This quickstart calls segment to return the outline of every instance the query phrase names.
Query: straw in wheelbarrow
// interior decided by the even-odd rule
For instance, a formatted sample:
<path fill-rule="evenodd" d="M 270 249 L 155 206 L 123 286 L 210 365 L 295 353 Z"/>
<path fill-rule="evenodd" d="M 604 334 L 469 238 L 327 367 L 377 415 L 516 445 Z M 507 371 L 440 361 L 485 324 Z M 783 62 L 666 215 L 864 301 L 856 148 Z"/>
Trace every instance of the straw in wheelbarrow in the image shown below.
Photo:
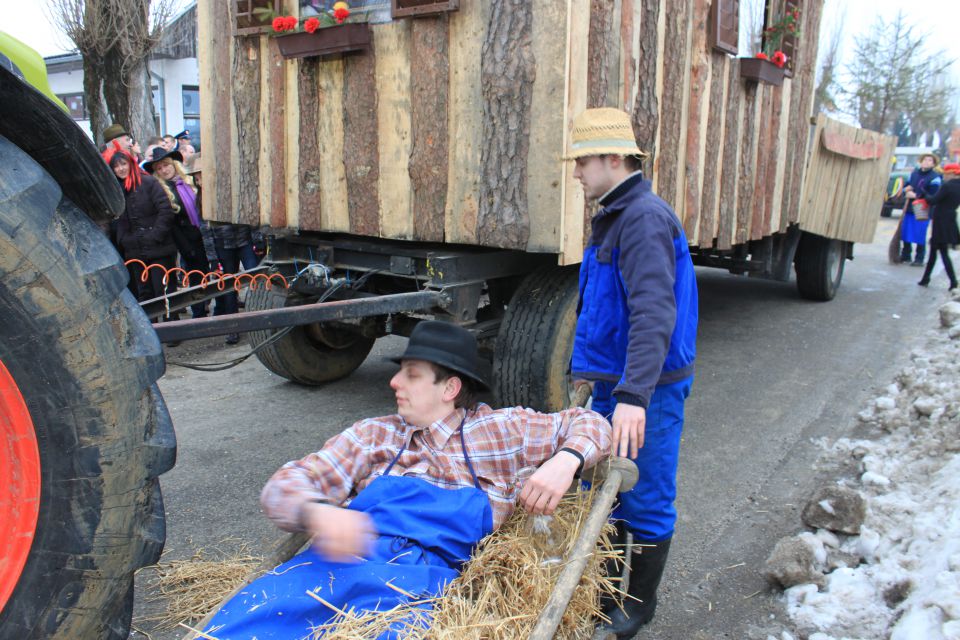
<path fill-rule="evenodd" d="M 450 584 L 442 597 L 429 600 L 417 600 L 413 593 L 410 602 L 382 612 L 339 610 L 330 622 L 314 629 L 314 638 L 329 640 L 360 640 L 375 638 L 390 628 L 400 637 L 418 640 L 510 640 L 529 636 L 547 602 L 564 561 L 574 543 L 591 507 L 594 491 L 582 490 L 563 498 L 550 524 L 549 536 L 531 525 L 531 517 L 519 508 L 499 530 L 484 540 L 459 577 Z M 604 573 L 606 559 L 620 556 L 621 552 L 612 549 L 609 537 L 614 529 L 608 524 L 601 533 L 596 552 L 588 562 L 579 585 L 570 601 L 555 637 L 564 640 L 591 639 L 596 620 L 601 617 L 599 599 L 601 593 L 613 593 L 618 589 Z M 433 611 L 428 613 L 417 604 L 432 603 Z"/>

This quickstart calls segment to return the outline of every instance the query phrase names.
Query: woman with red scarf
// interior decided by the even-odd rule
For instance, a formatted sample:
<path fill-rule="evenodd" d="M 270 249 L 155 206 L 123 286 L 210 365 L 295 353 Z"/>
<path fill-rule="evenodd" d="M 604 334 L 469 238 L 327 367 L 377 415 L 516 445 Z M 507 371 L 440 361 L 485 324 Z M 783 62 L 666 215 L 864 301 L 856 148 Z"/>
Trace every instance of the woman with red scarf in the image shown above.
<path fill-rule="evenodd" d="M 148 268 L 148 276 L 145 283 L 142 279 L 144 267 L 135 262 L 127 266 L 132 280 L 136 284 L 138 300 L 143 301 L 158 297 L 176 290 L 176 278 L 169 278 L 165 286 L 163 280 L 167 270 L 176 265 L 176 249 L 171 231 L 174 221 L 174 213 L 168 197 L 156 179 L 142 172 L 131 155 L 116 145 L 112 145 L 103 153 L 103 157 L 115 174 L 124 191 L 126 206 L 118 221 L 117 230 L 117 241 L 123 252 L 125 260 L 139 260 L 148 266 L 156 264 L 164 268 Z"/>

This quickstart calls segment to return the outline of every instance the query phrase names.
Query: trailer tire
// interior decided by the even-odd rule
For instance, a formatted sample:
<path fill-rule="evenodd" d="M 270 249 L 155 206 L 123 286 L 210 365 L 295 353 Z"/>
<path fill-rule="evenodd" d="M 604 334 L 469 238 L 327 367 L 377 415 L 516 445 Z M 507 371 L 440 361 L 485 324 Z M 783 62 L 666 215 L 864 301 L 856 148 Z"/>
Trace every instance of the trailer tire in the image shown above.
<path fill-rule="evenodd" d="M 568 371 L 576 325 L 576 311 L 579 295 L 577 266 L 542 268 L 527 275 L 510 299 L 497 339 L 494 351 L 494 391 L 500 406 L 522 406 L 549 412 L 558 411 L 569 406 L 570 394 Z"/>
<path fill-rule="evenodd" d="M 165 520 L 158 476 L 173 466 L 177 449 L 173 427 L 155 381 L 165 371 L 161 347 L 146 316 L 126 288 L 127 271 L 104 234 L 86 215 L 62 195 L 60 187 L 36 162 L 0 135 L 0 445 L 0 556 L 0 637 L 22 639 L 78 638 L 127 639 L 133 607 L 133 575 L 136 568 L 157 562 L 165 540 Z"/>
<path fill-rule="evenodd" d="M 375 339 L 340 329 L 331 328 L 322 323 L 292 327 L 285 336 L 257 351 L 257 357 L 268 370 L 291 381 L 307 385 L 319 385 L 345 377 L 358 368 L 372 349 Z M 306 303 L 306 299 L 291 293 L 288 289 L 272 288 L 258 288 L 247 292 L 246 310 L 255 311 L 281 308 Z M 277 330 L 251 332 L 250 339 L 253 347 L 258 348 L 272 336 L 276 334 Z"/>
<path fill-rule="evenodd" d="M 843 274 L 845 262 L 844 248 L 842 241 L 804 232 L 801 238 L 795 262 L 798 290 L 802 298 L 818 301 L 828 301 L 834 298 L 839 288 Z"/>

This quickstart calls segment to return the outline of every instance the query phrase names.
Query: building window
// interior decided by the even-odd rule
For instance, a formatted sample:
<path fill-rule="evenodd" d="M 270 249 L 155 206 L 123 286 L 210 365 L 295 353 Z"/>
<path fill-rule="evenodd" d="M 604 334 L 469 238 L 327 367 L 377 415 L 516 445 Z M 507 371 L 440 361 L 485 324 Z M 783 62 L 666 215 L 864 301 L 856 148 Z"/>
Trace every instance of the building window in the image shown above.
<path fill-rule="evenodd" d="M 70 94 L 57 94 L 57 96 L 68 108 L 70 116 L 75 120 L 86 120 L 89 116 L 85 108 L 84 93 L 72 93 Z"/>
<path fill-rule="evenodd" d="M 191 140 L 191 144 L 198 152 L 200 149 L 201 142 L 200 121 L 200 108 L 199 87 L 183 85 L 182 90 L 183 118 L 184 128 L 190 131 Z"/>

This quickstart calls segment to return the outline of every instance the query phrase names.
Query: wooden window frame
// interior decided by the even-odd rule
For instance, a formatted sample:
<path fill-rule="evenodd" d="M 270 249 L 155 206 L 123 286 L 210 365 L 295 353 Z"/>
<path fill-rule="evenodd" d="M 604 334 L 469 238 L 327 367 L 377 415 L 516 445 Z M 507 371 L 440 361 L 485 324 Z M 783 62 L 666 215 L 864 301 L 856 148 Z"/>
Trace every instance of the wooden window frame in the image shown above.
<path fill-rule="evenodd" d="M 764 15 L 764 34 L 762 38 L 762 48 L 766 43 L 765 31 L 774 15 L 773 10 L 774 3 L 780 11 L 777 15 L 786 15 L 787 11 L 800 10 L 802 18 L 804 8 L 801 0 L 766 0 Z M 784 76 L 788 78 L 793 77 L 795 59 L 798 46 L 798 40 L 796 35 L 785 35 L 781 43 L 780 49 L 787 57 L 787 61 L 783 68 Z"/>
<path fill-rule="evenodd" d="M 740 5 L 739 0 L 713 0 L 710 7 L 709 24 L 709 44 L 713 50 L 735 56 L 738 55 L 739 27 L 739 13 Z M 732 17 L 732 28 L 724 28 L 723 16 Z"/>
<path fill-rule="evenodd" d="M 273 10 L 276 15 L 282 13 L 282 0 L 233 0 L 235 9 L 234 26 L 234 35 L 246 35 L 263 33 L 271 30 L 271 25 L 268 23 L 260 23 L 254 14 L 254 9 L 261 8 L 269 8 Z"/>
<path fill-rule="evenodd" d="M 391 17 L 395 19 L 411 17 L 421 17 L 425 16 L 436 15 L 459 10 L 460 0 L 391 0 Z"/>

